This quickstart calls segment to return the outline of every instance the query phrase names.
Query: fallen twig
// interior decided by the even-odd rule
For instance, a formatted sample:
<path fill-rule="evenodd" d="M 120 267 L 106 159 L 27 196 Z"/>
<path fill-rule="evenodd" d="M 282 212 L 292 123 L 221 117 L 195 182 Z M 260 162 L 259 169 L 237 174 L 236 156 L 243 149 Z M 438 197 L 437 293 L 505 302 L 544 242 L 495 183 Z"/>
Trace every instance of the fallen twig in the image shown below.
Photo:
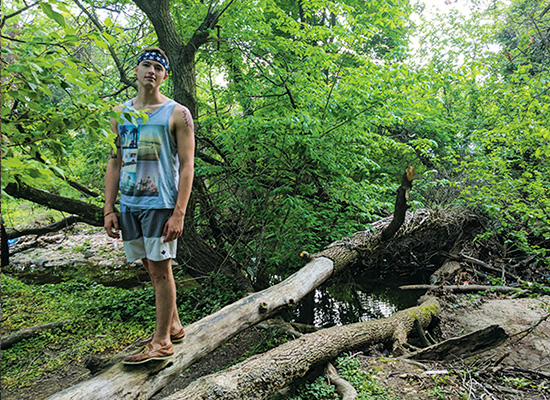
<path fill-rule="evenodd" d="M 342 400 L 354 400 L 357 398 L 358 394 L 354 387 L 346 380 L 340 377 L 337 372 L 335 367 L 330 363 L 328 363 L 326 369 L 327 376 L 331 383 L 335 385 L 336 391 L 340 396 Z"/>
<path fill-rule="evenodd" d="M 1 339 L 0 344 L 0 348 L 3 350 L 11 347 L 15 344 L 19 342 L 37 335 L 41 332 L 59 327 L 71 321 L 72 320 L 66 320 L 64 321 L 60 321 L 43 324 L 21 330 L 8 335 Z"/>
<path fill-rule="evenodd" d="M 521 278 L 514 274 L 508 271 L 497 268 L 490 265 L 480 260 L 473 257 L 462 254 L 458 255 L 454 255 L 449 253 L 442 253 L 447 257 L 459 261 L 468 262 L 480 266 L 485 269 L 496 272 L 500 273 L 504 273 L 509 276 L 513 278 L 519 282 L 524 282 Z"/>
<path fill-rule="evenodd" d="M 477 285 L 445 285 L 441 286 L 437 285 L 419 284 L 417 285 L 408 285 L 400 286 L 399 289 L 404 290 L 436 290 L 457 291 L 462 292 L 485 291 L 490 291 L 504 293 L 508 293 L 517 292 L 522 293 L 526 290 L 518 288 L 506 286 L 499 286 Z"/>
<path fill-rule="evenodd" d="M 524 333 L 526 333 L 518 339 L 513 342 L 514 344 L 519 342 L 533 331 L 543 322 L 550 318 L 550 314 L 547 314 L 539 319 L 537 322 L 533 324 L 528 328 L 522 331 L 515 333 L 509 337 L 513 337 Z"/>

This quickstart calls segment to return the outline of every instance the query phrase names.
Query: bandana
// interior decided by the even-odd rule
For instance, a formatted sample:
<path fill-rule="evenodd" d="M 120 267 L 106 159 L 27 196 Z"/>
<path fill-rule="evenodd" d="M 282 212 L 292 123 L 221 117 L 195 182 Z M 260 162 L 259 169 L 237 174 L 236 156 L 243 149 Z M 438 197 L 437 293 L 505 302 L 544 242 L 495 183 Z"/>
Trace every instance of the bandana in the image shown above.
<path fill-rule="evenodd" d="M 163 57 L 159 52 L 153 51 L 147 51 L 139 56 L 137 60 L 137 64 L 144 60 L 153 60 L 161 63 L 165 68 L 167 72 L 169 68 L 169 64 L 166 58 Z"/>

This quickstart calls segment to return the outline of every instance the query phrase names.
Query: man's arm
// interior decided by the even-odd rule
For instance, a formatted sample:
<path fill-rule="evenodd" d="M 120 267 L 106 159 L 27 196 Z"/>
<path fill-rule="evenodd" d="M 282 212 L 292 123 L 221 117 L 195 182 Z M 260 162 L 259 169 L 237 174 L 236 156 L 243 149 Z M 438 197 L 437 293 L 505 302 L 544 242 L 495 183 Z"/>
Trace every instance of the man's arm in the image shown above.
<path fill-rule="evenodd" d="M 104 226 L 108 235 L 113 238 L 120 238 L 118 221 L 115 213 L 114 212 L 114 205 L 118 194 L 121 164 L 122 164 L 120 148 L 120 139 L 118 136 L 118 123 L 115 119 L 111 118 L 111 131 L 117 135 L 115 145 L 116 143 L 116 152 L 112 151 L 110 157 L 107 167 L 105 177 L 105 185 Z M 114 111 L 121 111 L 121 107 L 116 107 Z"/>
<path fill-rule="evenodd" d="M 175 207 L 172 215 L 165 225 L 163 233 L 165 243 L 178 238 L 182 234 L 185 214 L 191 191 L 194 173 L 194 154 L 195 148 L 194 125 L 190 111 L 185 106 L 177 105 L 171 116 L 171 126 L 175 135 L 177 146 L 177 152 L 179 160 L 179 172 L 178 193 Z"/>

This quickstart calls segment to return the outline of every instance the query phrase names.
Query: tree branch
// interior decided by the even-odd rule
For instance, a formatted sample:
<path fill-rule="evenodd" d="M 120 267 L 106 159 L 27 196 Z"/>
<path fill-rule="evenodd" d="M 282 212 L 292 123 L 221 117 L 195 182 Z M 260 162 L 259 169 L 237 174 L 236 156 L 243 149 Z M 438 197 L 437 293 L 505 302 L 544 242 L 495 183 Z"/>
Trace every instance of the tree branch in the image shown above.
<path fill-rule="evenodd" d="M 47 233 L 56 232 L 60 230 L 68 227 L 78 222 L 82 222 L 89 223 L 93 225 L 95 221 L 89 221 L 79 216 L 76 215 L 72 215 L 59 221 L 45 226 L 39 227 L 30 228 L 21 230 L 10 229 L 6 231 L 6 235 L 7 239 L 11 239 L 29 235 L 42 235 Z"/>
<path fill-rule="evenodd" d="M 22 182 L 10 182 L 3 190 L 8 194 L 14 197 L 28 200 L 56 210 L 70 213 L 81 217 L 88 223 L 95 226 L 103 226 L 103 212 L 102 208 L 96 205 L 78 200 L 72 199 L 31 187 Z"/>
<path fill-rule="evenodd" d="M 29 5 L 8 15 L 4 15 L 0 24 L 0 29 L 2 29 L 7 19 L 14 17 L 27 10 L 39 4 L 40 2 L 41 1 L 36 1 L 36 2 Z"/>
<path fill-rule="evenodd" d="M 131 81 L 127 76 L 123 65 L 120 61 L 116 53 L 111 45 L 107 44 L 109 52 L 119 72 L 120 76 L 120 81 L 124 84 L 132 87 L 137 90 L 137 86 L 136 82 Z M 74 0 L 75 4 L 84 12 L 100 32 L 104 32 L 104 27 L 100 23 L 96 16 L 89 12 L 78 0 Z"/>
<path fill-rule="evenodd" d="M 396 199 L 394 212 L 394 216 L 390 224 L 382 231 L 382 240 L 387 240 L 393 237 L 397 232 L 405 220 L 406 211 L 408 208 L 407 201 L 409 197 L 409 192 L 412 187 L 412 181 L 414 178 L 414 167 L 408 166 L 402 177 L 401 185 L 398 189 Z"/>

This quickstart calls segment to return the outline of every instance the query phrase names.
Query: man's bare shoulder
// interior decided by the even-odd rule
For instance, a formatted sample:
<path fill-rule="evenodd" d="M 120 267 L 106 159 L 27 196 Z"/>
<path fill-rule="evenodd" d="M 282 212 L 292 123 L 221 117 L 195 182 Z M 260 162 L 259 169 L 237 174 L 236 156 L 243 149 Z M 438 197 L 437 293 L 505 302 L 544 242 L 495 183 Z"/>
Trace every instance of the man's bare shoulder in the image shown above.
<path fill-rule="evenodd" d="M 188 127 L 192 130 L 194 130 L 194 125 L 192 115 L 189 109 L 185 106 L 178 103 L 174 108 L 172 115 L 176 124 L 184 124 L 184 126 Z"/>

